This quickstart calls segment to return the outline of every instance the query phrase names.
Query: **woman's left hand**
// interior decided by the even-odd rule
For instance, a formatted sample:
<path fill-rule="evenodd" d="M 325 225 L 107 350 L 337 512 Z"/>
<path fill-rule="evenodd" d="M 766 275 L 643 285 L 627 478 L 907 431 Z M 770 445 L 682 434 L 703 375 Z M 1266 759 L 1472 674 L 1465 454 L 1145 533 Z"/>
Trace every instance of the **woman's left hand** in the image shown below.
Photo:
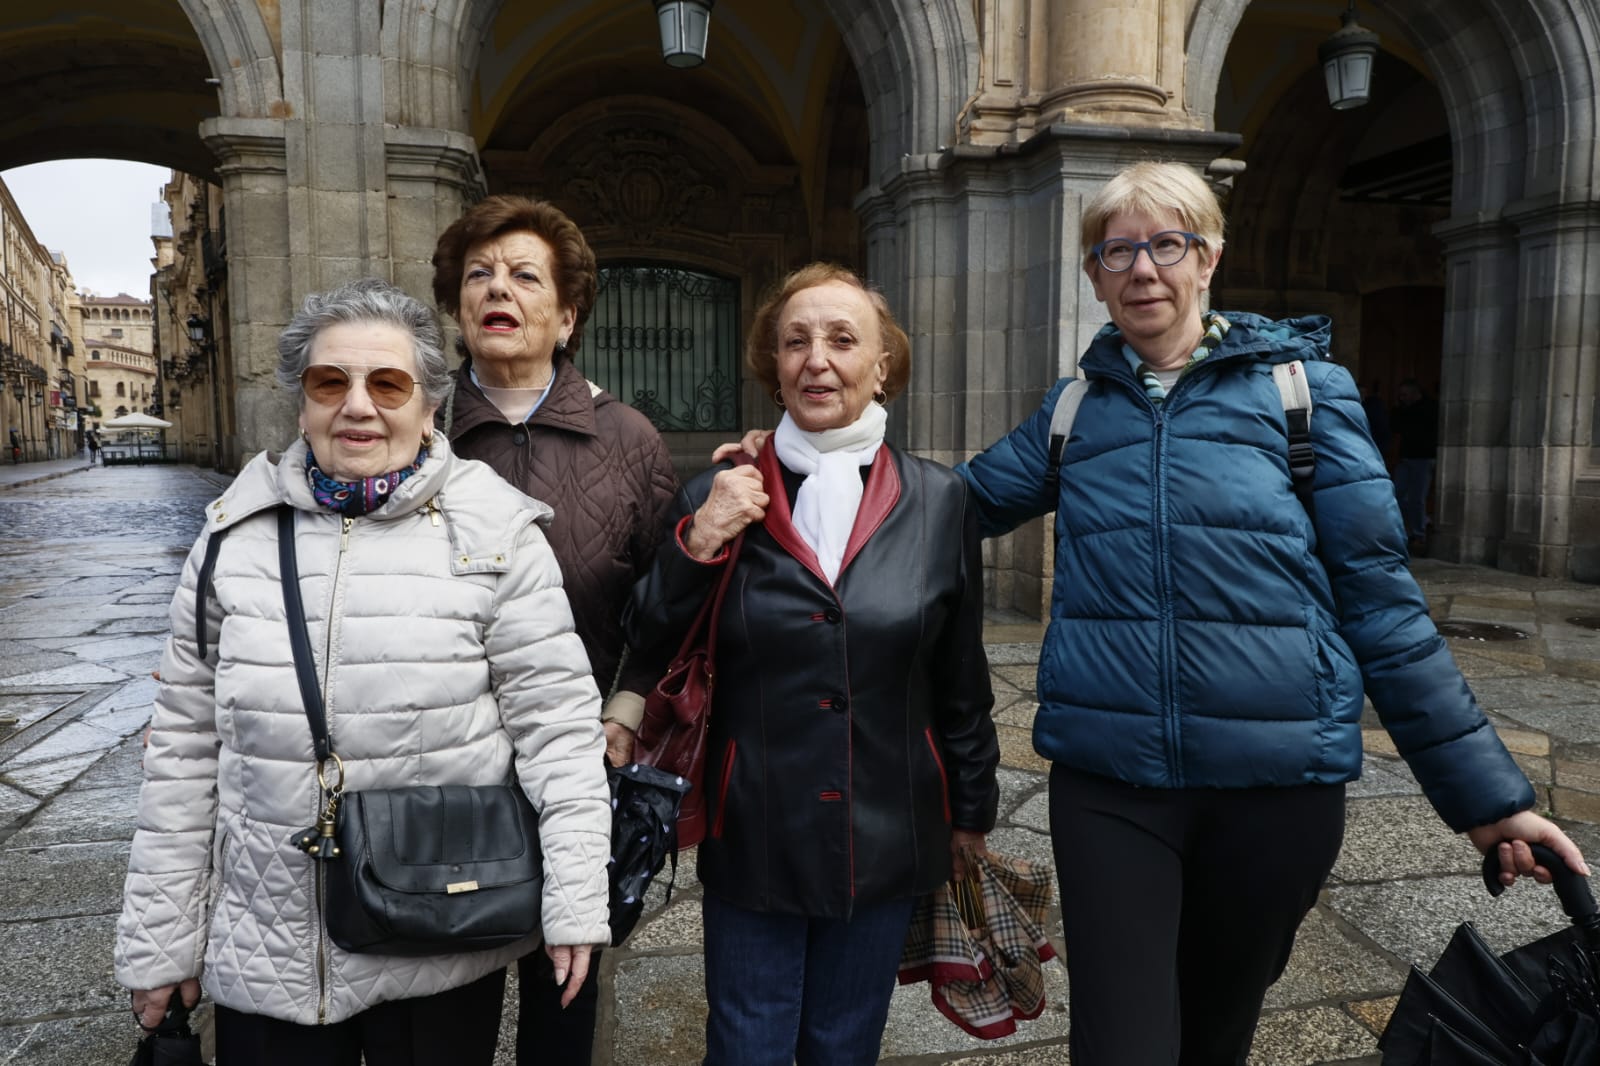
<path fill-rule="evenodd" d="M 968 875 L 963 855 L 964 850 L 979 856 L 987 856 L 986 834 L 962 829 L 954 828 L 951 833 L 952 879 L 965 879 Z"/>
<path fill-rule="evenodd" d="M 1523 811 L 1491 824 L 1469 829 L 1466 834 L 1480 853 L 1486 854 L 1490 848 L 1499 847 L 1500 880 L 1503 885 L 1511 886 L 1519 875 L 1531 874 L 1539 883 L 1548 884 L 1554 879 L 1551 871 L 1535 863 L 1529 844 L 1542 844 L 1554 851 L 1571 869 L 1586 876 L 1590 874 L 1579 849 L 1561 829 L 1549 820 L 1531 811 Z"/>
<path fill-rule="evenodd" d="M 544 948 L 553 965 L 555 983 L 559 986 L 566 984 L 560 1001 L 562 1008 L 567 1007 L 577 995 L 588 974 L 593 945 L 552 945 L 546 942 Z"/>
<path fill-rule="evenodd" d="M 633 754 L 635 743 L 635 731 L 618 721 L 605 721 L 603 725 L 606 742 L 606 756 L 613 766 L 620 768 L 633 761 Z"/>

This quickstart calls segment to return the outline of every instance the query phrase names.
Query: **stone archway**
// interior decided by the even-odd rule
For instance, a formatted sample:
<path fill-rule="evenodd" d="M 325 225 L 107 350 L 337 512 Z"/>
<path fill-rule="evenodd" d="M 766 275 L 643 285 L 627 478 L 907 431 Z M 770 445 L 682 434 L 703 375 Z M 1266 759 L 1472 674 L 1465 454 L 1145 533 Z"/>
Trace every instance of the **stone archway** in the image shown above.
<path fill-rule="evenodd" d="M 1599 340 L 1594 329 L 1582 332 L 1583 307 L 1600 289 L 1597 259 L 1596 87 L 1600 77 L 1592 44 L 1600 32 L 1594 13 L 1571 0 L 1538 0 L 1514 6 L 1472 0 L 1444 6 L 1419 0 L 1385 0 L 1377 6 L 1422 54 L 1443 98 L 1452 144 L 1452 211 L 1434 230 L 1445 244 L 1446 275 L 1439 467 L 1439 533 L 1433 551 L 1442 557 L 1533 573 L 1600 578 L 1600 461 L 1593 449 Z M 1192 113 L 1212 119 L 1226 47 L 1248 6 L 1247 0 L 1201 0 L 1191 20 L 1186 98 Z"/>

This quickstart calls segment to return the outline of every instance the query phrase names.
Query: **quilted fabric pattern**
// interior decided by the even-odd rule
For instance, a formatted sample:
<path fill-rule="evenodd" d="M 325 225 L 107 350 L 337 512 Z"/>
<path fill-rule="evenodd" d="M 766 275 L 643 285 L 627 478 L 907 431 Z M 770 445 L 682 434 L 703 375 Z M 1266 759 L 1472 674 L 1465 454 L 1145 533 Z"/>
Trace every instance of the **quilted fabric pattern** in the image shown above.
<path fill-rule="evenodd" d="M 175 597 L 116 951 L 116 976 L 128 988 L 160 987 L 198 974 L 217 1003 L 302 1024 L 339 1021 L 377 1002 L 439 991 L 472 981 L 532 949 L 539 937 L 503 950 L 419 959 L 345 954 L 324 936 L 315 865 L 288 843 L 291 833 L 316 821 L 320 795 L 283 615 L 272 507 L 284 500 L 297 508 L 297 546 L 305 605 L 333 739 L 352 789 L 504 780 L 513 769 L 540 814 L 545 858 L 543 934 L 557 944 L 608 941 L 605 871 L 610 823 L 597 690 L 572 623 L 557 565 L 540 528 L 549 510 L 508 486 L 483 464 L 457 459 L 441 440 L 424 466 L 383 508 L 341 532 L 340 519 L 311 502 L 297 445 L 277 464 L 259 455 L 212 508 Z M 215 642 L 203 660 L 194 641 L 197 569 L 208 537 L 223 524 L 233 528 L 217 559 L 206 625 Z"/>
<path fill-rule="evenodd" d="M 678 486 L 668 450 L 649 420 L 604 391 L 594 391 L 570 359 L 560 361 L 549 397 L 523 426 L 511 426 L 462 369 L 452 403 L 450 437 L 458 455 L 483 460 L 509 482 L 554 509 L 545 533 L 559 563 L 572 605 L 575 625 L 602 691 L 609 691 L 625 646 L 619 618 L 635 582 L 649 570 Z M 655 683 L 662 665 L 634 662 L 620 682 L 620 689 L 643 694 Z"/>

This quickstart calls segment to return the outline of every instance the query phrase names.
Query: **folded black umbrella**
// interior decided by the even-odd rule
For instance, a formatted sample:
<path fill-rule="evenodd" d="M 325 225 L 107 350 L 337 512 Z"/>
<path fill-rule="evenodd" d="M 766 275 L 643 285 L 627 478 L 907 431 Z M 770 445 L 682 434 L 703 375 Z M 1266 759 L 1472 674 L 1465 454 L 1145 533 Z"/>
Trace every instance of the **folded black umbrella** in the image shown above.
<path fill-rule="evenodd" d="M 188 1021 L 190 1011 L 183 1006 L 174 991 L 174 1005 L 170 1007 L 161 1022 L 142 1037 L 128 1066 L 203 1066 L 200 1038 L 191 1031 Z"/>
<path fill-rule="evenodd" d="M 1600 911 L 1584 877 L 1569 870 L 1549 848 L 1534 846 L 1536 860 L 1555 874 L 1554 887 L 1573 926 L 1514 951 L 1496 956 L 1469 922 L 1460 926 L 1432 969 L 1425 974 L 1414 966 L 1380 1042 L 1383 1066 L 1591 1066 L 1600 1065 L 1600 972 L 1595 961 L 1600 951 Z M 1492 896 L 1503 892 L 1495 850 L 1484 859 L 1483 878 Z"/>
<path fill-rule="evenodd" d="M 607 764 L 613 814 L 612 853 L 608 871 L 610 886 L 610 920 L 613 945 L 620 945 L 641 917 L 647 888 L 670 858 L 675 877 L 678 847 L 677 822 L 680 806 L 691 785 L 686 778 L 654 767 L 633 763 L 619 769 Z"/>

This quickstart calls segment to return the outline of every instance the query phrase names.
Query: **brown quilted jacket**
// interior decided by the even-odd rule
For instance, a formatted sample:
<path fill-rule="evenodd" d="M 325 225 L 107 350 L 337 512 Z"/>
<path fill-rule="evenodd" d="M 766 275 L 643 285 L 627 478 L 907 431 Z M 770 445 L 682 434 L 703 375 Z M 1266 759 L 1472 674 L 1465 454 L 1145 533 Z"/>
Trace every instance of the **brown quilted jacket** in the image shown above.
<path fill-rule="evenodd" d="M 615 678 L 625 645 L 620 618 L 635 581 L 649 571 L 679 484 L 667 448 L 646 417 L 602 390 L 594 390 L 570 359 L 558 362 L 552 392 L 524 425 L 511 425 L 472 380 L 466 365 L 458 372 L 447 436 L 457 455 L 483 461 L 514 486 L 551 507 L 556 514 L 545 533 L 561 568 L 577 631 L 588 654 L 594 676 L 604 695 Z M 618 690 L 643 694 L 656 682 L 662 665 L 633 662 L 618 683 Z"/>

